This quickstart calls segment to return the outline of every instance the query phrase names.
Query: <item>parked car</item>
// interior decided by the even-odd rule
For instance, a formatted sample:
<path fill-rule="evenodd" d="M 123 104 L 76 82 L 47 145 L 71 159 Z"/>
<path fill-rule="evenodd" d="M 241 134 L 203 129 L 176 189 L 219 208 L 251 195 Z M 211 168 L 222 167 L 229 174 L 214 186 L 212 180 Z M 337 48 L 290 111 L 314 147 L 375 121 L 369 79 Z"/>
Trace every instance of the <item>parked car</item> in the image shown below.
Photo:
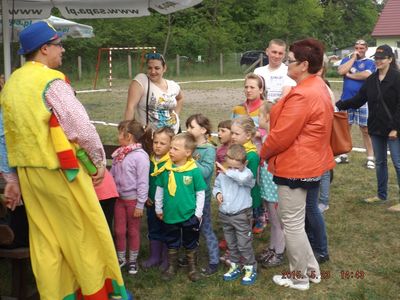
<path fill-rule="evenodd" d="M 263 56 L 263 65 L 267 65 L 269 62 L 268 56 L 266 55 L 264 50 L 250 50 L 252 51 L 247 51 L 242 54 L 240 61 L 240 65 L 251 65 L 257 61 L 260 57 L 260 54 L 264 55 Z"/>

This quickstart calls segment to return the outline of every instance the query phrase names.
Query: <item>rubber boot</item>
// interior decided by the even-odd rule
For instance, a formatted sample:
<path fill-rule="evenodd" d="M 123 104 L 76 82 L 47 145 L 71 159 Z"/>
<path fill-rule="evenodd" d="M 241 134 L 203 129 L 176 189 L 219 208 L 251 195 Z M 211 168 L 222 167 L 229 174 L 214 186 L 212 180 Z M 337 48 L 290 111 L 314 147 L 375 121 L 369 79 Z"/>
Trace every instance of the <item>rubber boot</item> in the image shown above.
<path fill-rule="evenodd" d="M 145 269 L 147 269 L 151 267 L 157 266 L 160 264 L 161 260 L 161 255 L 162 247 L 163 243 L 159 241 L 155 240 L 150 240 L 149 247 L 150 245 L 150 257 L 142 263 L 142 267 Z"/>
<path fill-rule="evenodd" d="M 161 256 L 161 258 L 160 267 L 159 267 L 162 272 L 165 272 L 167 270 L 168 266 L 168 249 L 166 244 L 164 243 L 162 243 Z"/>
<path fill-rule="evenodd" d="M 197 270 L 197 249 L 193 249 L 189 250 L 186 250 L 186 256 L 188 263 L 188 276 L 190 280 L 194 282 L 199 280 L 202 278 L 201 277 Z"/>
<path fill-rule="evenodd" d="M 162 274 L 162 279 L 166 281 L 170 280 L 174 277 L 175 277 L 177 272 L 178 256 L 178 249 L 168 249 L 168 267 L 166 271 Z"/>

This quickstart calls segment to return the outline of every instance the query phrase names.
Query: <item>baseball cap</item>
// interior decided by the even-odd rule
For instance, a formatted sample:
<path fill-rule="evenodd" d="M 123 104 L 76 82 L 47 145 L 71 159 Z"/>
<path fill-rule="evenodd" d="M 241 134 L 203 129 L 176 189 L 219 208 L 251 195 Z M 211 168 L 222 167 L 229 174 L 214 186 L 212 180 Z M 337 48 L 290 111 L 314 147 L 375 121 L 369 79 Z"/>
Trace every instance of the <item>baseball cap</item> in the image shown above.
<path fill-rule="evenodd" d="M 375 54 L 372 56 L 379 58 L 393 57 L 393 51 L 391 47 L 389 45 L 385 44 L 378 47 L 377 48 Z"/>
<path fill-rule="evenodd" d="M 34 23 L 26 28 L 20 32 L 19 36 L 20 44 L 20 48 L 18 51 L 18 55 L 25 55 L 30 53 L 38 49 L 43 45 L 50 41 L 60 38 L 62 36 L 62 32 L 58 32 L 48 23 L 44 21 L 41 21 Z"/>

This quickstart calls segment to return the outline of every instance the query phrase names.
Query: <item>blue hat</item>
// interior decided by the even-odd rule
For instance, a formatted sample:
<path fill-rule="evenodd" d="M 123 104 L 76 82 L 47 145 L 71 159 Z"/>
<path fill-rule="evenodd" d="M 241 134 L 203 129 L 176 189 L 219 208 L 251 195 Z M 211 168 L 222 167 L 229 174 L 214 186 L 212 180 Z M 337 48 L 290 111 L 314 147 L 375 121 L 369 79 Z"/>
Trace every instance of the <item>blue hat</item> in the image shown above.
<path fill-rule="evenodd" d="M 25 55 L 34 51 L 38 49 L 43 45 L 52 40 L 58 39 L 62 36 L 62 32 L 58 32 L 48 23 L 44 21 L 40 21 L 35 23 L 34 23 L 26 28 L 20 32 L 19 37 L 21 47 L 18 51 L 18 55 Z"/>

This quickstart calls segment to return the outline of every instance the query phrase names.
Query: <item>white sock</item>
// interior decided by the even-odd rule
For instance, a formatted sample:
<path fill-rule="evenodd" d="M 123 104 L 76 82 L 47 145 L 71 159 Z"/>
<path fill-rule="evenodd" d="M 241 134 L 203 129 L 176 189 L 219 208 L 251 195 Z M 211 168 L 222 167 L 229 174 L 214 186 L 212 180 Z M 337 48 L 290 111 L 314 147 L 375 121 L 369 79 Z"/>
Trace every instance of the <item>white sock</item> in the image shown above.
<path fill-rule="evenodd" d="M 126 252 L 124 251 L 117 251 L 117 255 L 118 259 L 124 262 L 126 261 Z"/>
<path fill-rule="evenodd" d="M 136 263 L 138 255 L 138 251 L 136 251 L 130 250 L 129 253 L 129 262 L 134 262 Z"/>

